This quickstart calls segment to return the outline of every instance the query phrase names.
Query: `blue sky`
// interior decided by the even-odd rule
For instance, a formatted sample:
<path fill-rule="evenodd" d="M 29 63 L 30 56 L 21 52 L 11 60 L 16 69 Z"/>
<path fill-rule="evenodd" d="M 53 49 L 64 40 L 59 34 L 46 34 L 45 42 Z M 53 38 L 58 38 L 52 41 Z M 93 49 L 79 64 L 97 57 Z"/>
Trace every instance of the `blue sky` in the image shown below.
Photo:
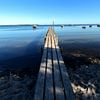
<path fill-rule="evenodd" d="M 55 23 L 58 24 L 78 24 L 95 23 L 100 23 L 100 0 L 0 0 L 0 24 L 51 24 L 53 19 L 55 19 Z"/>

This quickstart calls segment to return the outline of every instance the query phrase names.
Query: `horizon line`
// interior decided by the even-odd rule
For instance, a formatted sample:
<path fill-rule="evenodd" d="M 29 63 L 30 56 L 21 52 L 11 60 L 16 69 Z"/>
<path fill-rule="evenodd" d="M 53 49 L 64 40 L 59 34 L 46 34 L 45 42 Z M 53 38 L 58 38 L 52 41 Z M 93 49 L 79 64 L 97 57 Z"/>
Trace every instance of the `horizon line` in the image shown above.
<path fill-rule="evenodd" d="M 70 24 L 66 24 L 60 23 L 62 24 L 53 24 L 56 25 L 96 25 L 100 24 L 100 23 L 78 23 Z M 0 26 L 11 25 L 53 25 L 51 24 L 0 24 Z"/>

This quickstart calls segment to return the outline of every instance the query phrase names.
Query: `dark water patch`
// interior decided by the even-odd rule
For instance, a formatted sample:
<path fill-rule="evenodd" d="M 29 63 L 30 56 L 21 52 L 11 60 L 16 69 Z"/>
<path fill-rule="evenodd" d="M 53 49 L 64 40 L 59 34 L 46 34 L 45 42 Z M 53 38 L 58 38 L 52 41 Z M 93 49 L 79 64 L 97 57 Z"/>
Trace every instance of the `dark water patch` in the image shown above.
<path fill-rule="evenodd" d="M 72 42 L 74 43 L 60 43 L 60 46 L 62 54 L 64 60 L 66 65 L 75 69 L 78 67 L 80 67 L 80 66 L 85 64 L 86 65 L 93 64 L 95 59 L 96 61 L 94 62 L 99 63 L 100 55 L 100 42 L 94 42 L 80 43 L 76 43 Z"/>
<path fill-rule="evenodd" d="M 39 57 L 39 54 L 37 58 L 37 54 L 35 57 L 35 55 L 31 56 L 33 55 L 25 55 L 27 56 L 23 56 L 14 58 L 7 60 L 1 61 L 0 63 L 1 67 L 3 65 L 2 69 L 3 68 L 7 68 L 7 69 L 10 68 L 17 69 L 15 68 L 19 68 L 30 67 L 28 68 L 32 67 L 35 67 L 39 62 L 40 55 Z M 9 67 L 7 67 L 7 66 L 8 66 Z"/>

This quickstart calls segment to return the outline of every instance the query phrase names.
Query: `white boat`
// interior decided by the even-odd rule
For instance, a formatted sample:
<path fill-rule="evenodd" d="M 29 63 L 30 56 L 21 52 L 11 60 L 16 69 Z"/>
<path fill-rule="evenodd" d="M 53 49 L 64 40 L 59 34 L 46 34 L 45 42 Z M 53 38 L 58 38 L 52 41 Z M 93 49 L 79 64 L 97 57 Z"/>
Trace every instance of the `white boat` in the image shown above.
<path fill-rule="evenodd" d="M 34 25 L 32 26 L 34 30 L 35 29 L 37 28 L 37 25 Z"/>

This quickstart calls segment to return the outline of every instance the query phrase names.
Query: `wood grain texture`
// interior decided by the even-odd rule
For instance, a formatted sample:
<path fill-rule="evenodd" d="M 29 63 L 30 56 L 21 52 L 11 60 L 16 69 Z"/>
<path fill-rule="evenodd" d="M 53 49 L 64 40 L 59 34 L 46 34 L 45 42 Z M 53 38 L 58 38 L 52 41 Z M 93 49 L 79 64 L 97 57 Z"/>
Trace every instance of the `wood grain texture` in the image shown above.
<path fill-rule="evenodd" d="M 71 84 L 67 71 L 67 69 L 64 63 L 63 59 L 61 55 L 60 49 L 58 45 L 58 39 L 53 29 L 51 28 L 49 28 L 46 35 L 45 40 L 44 49 L 42 58 L 40 68 L 38 77 L 35 89 L 34 98 L 34 100 L 75 100 L 74 94 L 72 89 Z"/>

